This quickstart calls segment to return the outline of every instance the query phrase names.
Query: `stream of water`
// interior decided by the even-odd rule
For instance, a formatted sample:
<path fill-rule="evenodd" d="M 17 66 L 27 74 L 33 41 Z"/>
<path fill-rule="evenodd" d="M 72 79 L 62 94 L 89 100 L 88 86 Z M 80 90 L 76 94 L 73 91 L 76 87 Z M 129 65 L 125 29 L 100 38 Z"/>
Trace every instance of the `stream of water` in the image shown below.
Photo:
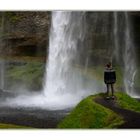
<path fill-rule="evenodd" d="M 124 65 L 123 68 L 123 76 L 125 92 L 132 97 L 136 95 L 134 85 L 135 78 L 137 70 L 137 64 L 136 66 L 137 59 L 136 61 L 135 45 L 133 41 L 133 37 L 132 33 L 131 22 L 130 18 L 127 12 L 125 12 L 123 13 L 124 21 L 121 17 L 120 19 L 119 16 L 117 12 L 114 12 L 114 38 L 115 50 L 114 52 L 116 60 L 118 64 L 123 60 Z M 122 35 L 118 32 L 123 32 L 119 30 L 121 29 L 124 31 L 123 38 Z M 120 40 L 124 42 L 123 45 L 123 49 L 120 42 Z M 122 58 L 121 56 L 122 53 Z"/>
<path fill-rule="evenodd" d="M 134 46 L 133 39 L 133 38 L 131 30 L 130 20 L 127 12 L 123 13 L 125 14 L 126 27 L 125 28 L 125 45 L 124 60 L 124 82 L 126 93 L 132 96 L 136 95 L 135 94 L 134 87 L 134 82 L 137 70 L 136 63 L 135 44 Z"/>
<path fill-rule="evenodd" d="M 76 103 L 82 99 L 84 97 L 88 95 L 92 92 L 97 90 L 95 81 L 88 86 L 84 86 L 85 82 L 89 82 L 90 81 L 85 81 L 83 76 L 80 70 L 76 69 L 76 64 L 78 63 L 80 51 L 82 46 L 78 45 L 83 43 L 85 36 L 85 13 L 83 12 L 64 12 L 58 11 L 52 13 L 52 22 L 50 34 L 49 53 L 49 57 L 47 62 L 46 73 L 44 88 L 44 93 L 47 99 L 50 101 L 50 100 L 55 101 L 54 104 L 56 104 L 56 99 L 60 103 L 62 100 L 64 104 L 70 103 L 71 105 Z M 79 60 L 82 60 L 81 56 Z"/>

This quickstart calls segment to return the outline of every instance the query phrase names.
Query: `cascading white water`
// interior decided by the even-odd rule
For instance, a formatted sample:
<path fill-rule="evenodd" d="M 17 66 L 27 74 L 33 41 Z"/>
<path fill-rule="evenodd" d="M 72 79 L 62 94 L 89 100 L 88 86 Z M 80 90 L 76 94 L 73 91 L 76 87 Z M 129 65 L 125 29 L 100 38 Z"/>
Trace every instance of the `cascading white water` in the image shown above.
<path fill-rule="evenodd" d="M 136 63 L 135 44 L 134 46 L 133 40 L 131 34 L 131 30 L 129 17 L 127 12 L 125 12 L 125 44 L 124 48 L 125 46 L 124 59 L 124 82 L 126 93 L 132 96 L 136 95 L 135 94 L 134 87 L 134 81 L 137 70 Z"/>
<path fill-rule="evenodd" d="M 81 42 L 84 38 L 84 27 L 82 27 L 83 20 L 84 14 L 78 13 L 76 13 L 77 20 L 74 16 L 72 12 L 63 12 L 57 11 L 59 12 L 53 12 L 52 15 L 52 23 L 50 37 L 49 50 L 49 54 L 48 63 L 46 71 L 47 75 L 46 74 L 45 92 L 46 96 L 52 96 L 58 94 L 65 94 L 71 90 L 71 84 L 73 89 L 78 83 L 76 83 L 78 77 L 75 77 L 75 74 L 73 68 L 73 62 L 75 58 L 76 60 L 76 56 L 78 41 L 81 40 Z"/>
<path fill-rule="evenodd" d="M 117 12 L 114 12 L 114 42 L 115 48 L 114 55 L 117 62 L 119 64 L 120 64 L 122 59 L 123 61 L 124 67 L 123 74 L 124 84 L 125 92 L 131 96 L 135 96 L 134 84 L 135 76 L 137 71 L 136 62 L 135 50 L 135 46 L 133 42 L 133 37 L 131 31 L 131 25 L 129 17 L 127 12 L 126 12 L 123 14 L 124 18 L 124 20 L 119 18 Z M 123 34 L 119 34 L 120 29 L 124 29 L 124 33 Z M 120 41 L 119 43 L 120 39 L 124 41 L 123 46 L 123 48 L 121 46 Z M 121 22 L 121 24 L 118 23 Z M 124 35 L 124 39 L 123 37 Z M 124 51 L 122 51 L 123 49 Z M 122 52 L 122 55 L 121 53 Z"/>
<path fill-rule="evenodd" d="M 5 75 L 5 63 L 4 59 L 1 58 L 0 63 L 0 89 L 4 90 L 2 89 L 4 89 Z M 1 23 L 0 37 L 1 35 L 0 40 L 0 44 L 1 47 L 0 48 L 3 49 L 3 47 L 1 45 L 3 45 L 2 38 L 2 37 L 4 33 L 4 13 L 2 16 Z M 2 52 L 3 50 L 0 51 Z"/>
<path fill-rule="evenodd" d="M 82 76 L 79 71 L 76 70 L 75 66 L 75 62 L 78 58 L 77 56 L 80 51 L 79 45 L 78 47 L 78 42 L 83 42 L 84 40 L 85 35 L 84 18 L 84 12 L 62 12 L 58 11 L 52 13 L 52 22 L 50 34 L 49 53 L 49 57 L 47 63 L 48 63 L 46 69 L 46 77 L 44 87 L 44 92 L 48 100 L 55 100 L 54 104 L 56 103 L 55 99 L 59 102 L 67 100 L 70 104 L 75 103 L 81 99 L 85 92 L 86 88 L 84 90 L 83 84 L 83 80 Z M 86 93 L 86 94 L 90 93 L 90 87 Z"/>
<path fill-rule="evenodd" d="M 82 57 L 79 56 L 81 49 L 81 45 L 84 41 L 86 28 L 85 27 L 85 12 L 65 12 L 56 11 L 52 13 L 52 20 L 49 38 L 49 49 L 47 62 L 46 69 L 46 73 L 45 77 L 44 82 L 43 94 L 30 96 L 20 96 L 12 100 L 8 100 L 6 103 L 14 106 L 40 107 L 48 109 L 62 109 L 74 106 L 77 103 L 84 97 L 90 94 L 95 93 L 100 91 L 101 92 L 103 88 L 102 81 L 97 80 L 95 75 L 94 79 L 85 81 L 84 80 L 87 75 L 83 77 L 84 73 L 86 73 L 89 61 L 89 59 L 87 56 L 84 72 L 82 73 L 79 71 L 81 70 L 76 67 L 80 59 L 82 62 Z M 136 62 L 133 42 L 130 36 L 130 25 L 127 13 L 125 13 L 125 22 L 124 39 L 125 41 L 123 58 L 124 62 L 124 81 L 126 92 L 130 94 L 134 92 L 134 80 L 136 72 Z M 99 35 L 107 32 L 109 28 L 108 26 L 109 19 L 103 17 L 101 20 L 96 12 L 95 16 L 94 31 L 98 31 Z M 114 13 L 114 22 L 115 54 L 116 59 L 120 60 L 120 49 L 122 49 L 119 44 L 118 23 L 118 17 L 117 13 Z M 100 27 L 104 28 L 97 28 L 99 23 L 102 23 Z"/>
<path fill-rule="evenodd" d="M 119 47 L 118 34 L 118 17 L 117 12 L 115 12 L 113 13 L 114 19 L 114 29 L 113 27 L 114 31 L 113 29 L 114 35 L 114 44 L 115 48 L 114 49 L 115 51 L 113 53 L 114 56 L 117 61 L 119 61 Z"/>
<path fill-rule="evenodd" d="M 6 104 L 12 106 L 37 107 L 54 110 L 55 109 L 64 109 L 72 107 L 77 104 L 80 100 L 89 95 L 97 92 L 102 90 L 102 85 L 98 83 L 96 77 L 93 79 L 86 75 L 83 68 L 83 72 L 79 66 L 80 61 L 86 62 L 80 55 L 81 50 L 85 36 L 86 29 L 85 24 L 85 12 L 75 12 L 57 11 L 53 11 L 52 14 L 52 20 L 49 38 L 49 46 L 48 57 L 46 67 L 46 73 L 45 77 L 44 82 L 43 94 L 30 96 L 21 95 L 13 99 L 7 99 Z"/>

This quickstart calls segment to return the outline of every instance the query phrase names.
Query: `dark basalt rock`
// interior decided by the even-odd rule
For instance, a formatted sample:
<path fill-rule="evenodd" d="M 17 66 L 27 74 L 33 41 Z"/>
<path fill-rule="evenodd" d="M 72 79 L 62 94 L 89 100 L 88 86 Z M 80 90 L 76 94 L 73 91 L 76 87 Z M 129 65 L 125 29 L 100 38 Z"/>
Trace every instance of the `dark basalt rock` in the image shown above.
<path fill-rule="evenodd" d="M 50 26 L 50 12 L 46 11 L 47 12 L 42 12 L 36 11 L 38 12 L 8 12 L 0 13 L 0 20 L 3 18 L 4 25 L 1 24 L 0 29 L 2 33 L 1 42 L 1 48 L 4 48 L 5 50 L 5 52 L 3 52 L 3 49 L 0 50 L 0 54 L 3 55 L 24 55 L 28 56 L 45 55 L 46 57 L 46 47 L 48 43 L 49 30 Z M 0 23 L 2 22 L 1 20 Z"/>

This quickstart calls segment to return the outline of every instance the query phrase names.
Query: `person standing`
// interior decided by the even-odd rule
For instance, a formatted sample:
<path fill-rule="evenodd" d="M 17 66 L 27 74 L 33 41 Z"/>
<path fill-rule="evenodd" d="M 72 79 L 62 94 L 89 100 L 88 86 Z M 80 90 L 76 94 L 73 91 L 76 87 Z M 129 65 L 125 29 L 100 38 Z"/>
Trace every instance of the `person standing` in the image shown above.
<path fill-rule="evenodd" d="M 110 98 L 109 94 L 109 90 L 111 86 L 112 97 L 111 95 L 112 100 L 113 99 L 115 98 L 114 95 L 114 84 L 116 81 L 116 73 L 114 69 L 113 70 L 112 65 L 110 61 L 109 63 L 107 63 L 105 68 L 104 75 L 104 81 L 106 85 L 107 89 L 107 97 L 105 98 L 109 99 Z"/>

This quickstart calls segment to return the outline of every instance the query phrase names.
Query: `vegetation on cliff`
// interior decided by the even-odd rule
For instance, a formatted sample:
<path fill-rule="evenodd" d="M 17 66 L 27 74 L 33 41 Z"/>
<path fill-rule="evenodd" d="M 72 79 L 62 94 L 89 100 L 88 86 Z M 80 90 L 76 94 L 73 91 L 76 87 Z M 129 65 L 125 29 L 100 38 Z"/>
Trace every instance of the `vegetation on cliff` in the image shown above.
<path fill-rule="evenodd" d="M 0 129 L 33 129 L 33 128 L 25 126 L 18 125 L 12 124 L 0 123 Z"/>
<path fill-rule="evenodd" d="M 13 88 L 24 87 L 29 90 L 38 91 L 36 90 L 41 90 L 42 88 L 43 79 L 45 71 L 45 63 L 39 62 L 29 62 L 22 65 L 12 66 L 9 67 L 6 74 L 7 84 L 8 88 Z"/>

